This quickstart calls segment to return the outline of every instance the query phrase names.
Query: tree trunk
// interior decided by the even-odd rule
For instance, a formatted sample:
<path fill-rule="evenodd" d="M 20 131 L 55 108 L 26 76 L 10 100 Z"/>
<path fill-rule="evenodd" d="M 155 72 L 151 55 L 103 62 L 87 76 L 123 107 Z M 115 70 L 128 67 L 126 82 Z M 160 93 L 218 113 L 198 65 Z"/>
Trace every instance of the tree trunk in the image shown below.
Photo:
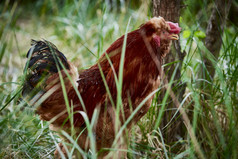
<path fill-rule="evenodd" d="M 181 52 L 180 42 L 178 41 L 174 41 L 173 43 L 174 49 L 165 57 L 164 62 L 165 63 L 170 63 L 175 61 L 179 61 L 179 63 L 173 64 L 170 65 L 164 68 L 165 75 L 169 82 L 177 64 L 179 65 L 179 66 L 176 72 L 173 85 L 172 88 L 179 101 L 181 102 L 183 98 L 183 95 L 185 91 L 186 85 L 180 83 L 181 71 L 182 63 L 185 55 L 186 54 Z M 179 22 L 180 10 L 180 0 L 153 0 L 153 15 L 156 16 L 163 16 L 166 21 Z M 167 140 L 167 142 L 177 141 L 178 140 L 174 137 L 177 136 L 184 136 L 181 127 L 182 123 L 182 120 L 176 120 L 176 122 L 163 132 L 164 136 Z M 169 112 L 165 112 L 162 121 L 160 125 L 160 127 L 164 127 L 171 119 L 175 111 L 171 112 L 170 110 Z M 176 108 L 171 98 L 169 98 L 167 102 L 168 104 L 166 108 Z M 166 90 L 162 90 L 160 93 L 159 97 L 159 101 L 160 103 L 163 99 Z"/>
<path fill-rule="evenodd" d="M 226 19 L 228 15 L 230 8 L 232 0 L 216 0 L 215 3 L 214 7 L 211 14 L 207 27 L 206 32 L 205 45 L 210 52 L 212 53 L 216 60 L 219 56 L 219 53 L 221 48 L 222 42 L 222 37 L 224 29 L 224 27 L 226 24 Z M 205 77 L 202 77 L 209 81 L 212 81 L 215 73 L 215 69 L 213 64 L 212 63 L 208 58 L 206 55 L 203 56 L 205 65 L 209 74 L 206 74 L 205 72 Z M 205 70 L 201 71 L 204 72 L 204 71 Z"/>
<path fill-rule="evenodd" d="M 156 16 L 161 16 L 165 18 L 165 20 L 175 22 L 179 22 L 180 10 L 180 0 L 153 0 L 153 15 Z M 172 52 L 168 54 L 164 60 L 164 63 L 169 63 L 179 60 L 179 67 L 176 73 L 175 78 L 174 80 L 178 80 L 179 82 L 181 75 L 181 70 L 182 64 L 185 54 L 185 52 L 181 52 L 180 42 L 178 41 L 173 41 L 173 46 L 174 44 L 175 51 L 170 51 Z M 170 80 L 173 72 L 176 66 L 176 64 L 173 64 L 169 66 L 171 67 L 165 67 L 165 72 L 167 75 L 168 80 Z M 179 101 L 181 101 L 184 93 L 185 87 L 183 84 L 182 88 L 183 86 L 182 90 L 180 87 L 180 91 L 179 93 L 175 92 L 178 96 Z M 180 83 L 175 83 L 178 84 Z"/>

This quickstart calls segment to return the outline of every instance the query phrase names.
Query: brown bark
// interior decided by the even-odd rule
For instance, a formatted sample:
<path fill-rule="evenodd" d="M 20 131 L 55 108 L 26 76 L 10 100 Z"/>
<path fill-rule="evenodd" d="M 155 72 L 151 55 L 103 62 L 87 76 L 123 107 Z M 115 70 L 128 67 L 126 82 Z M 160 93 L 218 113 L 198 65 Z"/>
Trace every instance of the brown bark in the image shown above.
<path fill-rule="evenodd" d="M 153 15 L 156 16 L 161 16 L 163 17 L 167 20 L 174 22 L 178 22 L 179 18 L 180 10 L 180 0 L 153 0 Z"/>
<path fill-rule="evenodd" d="M 212 53 L 216 60 L 219 56 L 219 53 L 221 48 L 222 42 L 222 36 L 226 23 L 226 19 L 228 15 L 230 8 L 232 0 L 216 0 L 207 26 L 206 32 L 205 45 L 210 52 Z M 213 79 L 215 73 L 215 69 L 213 65 L 211 60 L 205 55 L 204 54 L 204 59 L 205 65 L 209 73 L 209 75 L 206 75 L 204 78 L 210 81 Z"/>
<path fill-rule="evenodd" d="M 177 97 L 178 101 L 182 101 L 185 90 L 186 85 L 184 84 L 180 84 L 181 70 L 182 64 L 185 54 L 184 52 L 181 52 L 181 49 L 179 41 L 174 41 L 176 42 L 173 42 L 175 50 L 174 48 L 166 57 L 165 56 L 164 63 L 170 63 L 179 60 L 179 66 L 176 72 L 174 80 L 175 82 L 172 87 L 172 88 L 174 92 Z M 180 10 L 180 4 L 181 0 L 153 0 L 153 15 L 156 16 L 160 16 L 164 17 L 166 21 L 179 22 Z M 173 125 L 168 127 L 169 129 L 166 130 L 166 132 L 163 132 L 168 142 L 176 141 L 175 135 L 183 136 L 182 134 L 184 133 L 181 128 L 182 122 L 181 120 L 177 120 Z M 177 64 L 172 64 L 172 65 L 165 67 L 164 70 L 166 78 L 170 81 L 172 75 L 175 68 Z M 165 112 L 161 123 L 160 126 L 161 127 L 165 126 L 171 119 L 175 111 L 171 113 L 171 111 L 169 112 Z M 168 104 L 166 108 L 176 108 L 171 98 L 167 100 Z M 162 90 L 159 96 L 159 102 L 161 102 L 162 101 L 166 90 Z"/>
<path fill-rule="evenodd" d="M 165 18 L 165 20 L 175 22 L 179 22 L 180 10 L 180 0 L 153 0 L 153 15 L 156 16 L 161 16 Z M 173 62 L 177 60 L 179 60 L 179 67 L 176 73 L 174 81 L 175 80 L 179 80 L 181 75 L 181 68 L 182 64 L 185 54 L 185 52 L 181 52 L 181 49 L 179 41 L 175 41 L 173 42 L 175 50 L 176 51 L 171 51 L 171 53 L 167 55 L 165 59 L 164 58 L 164 63 L 168 63 Z M 171 77 L 174 70 L 176 66 L 176 64 L 174 64 L 169 67 L 165 67 L 165 73 L 169 73 L 167 75 L 168 80 L 170 80 Z M 180 93 L 176 93 L 178 96 L 180 102 L 182 99 L 183 94 L 184 94 L 185 87 L 184 85 L 182 89 L 180 89 Z"/>

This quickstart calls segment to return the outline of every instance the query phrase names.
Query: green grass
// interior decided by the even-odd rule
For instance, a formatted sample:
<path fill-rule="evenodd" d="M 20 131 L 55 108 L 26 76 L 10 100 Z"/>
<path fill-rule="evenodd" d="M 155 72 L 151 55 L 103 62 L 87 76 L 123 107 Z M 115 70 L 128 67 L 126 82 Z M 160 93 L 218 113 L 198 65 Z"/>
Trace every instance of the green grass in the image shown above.
<path fill-rule="evenodd" d="M 49 123 L 41 121 L 35 113 L 35 107 L 28 106 L 23 100 L 19 92 L 24 78 L 23 71 L 26 60 L 25 56 L 30 46 L 30 39 L 46 39 L 52 42 L 80 69 L 87 68 L 96 62 L 100 56 L 110 45 L 114 41 L 126 32 L 128 23 L 128 32 L 138 28 L 151 14 L 149 2 L 143 1 L 138 5 L 129 1 L 122 5 L 118 5 L 118 9 L 112 8 L 103 1 L 66 1 L 62 4 L 53 0 L 32 3 L 27 1 L 19 3 L 6 1 L 0 3 L 0 102 L 0 151 L 0 158 L 53 158 L 53 153 L 60 138 L 48 128 Z M 191 1 L 181 14 L 180 24 L 183 29 L 180 41 L 183 49 L 187 53 L 183 62 L 181 79 L 173 79 L 167 83 L 172 84 L 178 80 L 187 85 L 183 100 L 179 103 L 178 107 L 168 108 L 168 103 L 173 102 L 167 97 L 172 94 L 169 90 L 162 101 L 158 101 L 158 96 L 163 86 L 157 89 L 150 111 L 128 133 L 130 137 L 128 149 L 128 158 L 196 158 L 203 156 L 207 158 L 238 158 L 238 143 L 238 82 L 238 51 L 237 26 L 228 22 L 229 26 L 224 29 L 222 48 L 219 57 L 215 63 L 216 73 L 213 81 L 207 81 L 201 77 L 201 67 L 205 69 L 202 55 L 211 56 L 204 45 L 205 22 L 209 19 L 209 14 L 203 9 L 213 4 L 200 2 L 194 6 L 195 1 Z M 69 157 L 73 155 L 73 150 L 83 152 L 77 144 L 77 136 L 61 132 L 71 143 L 63 143 L 72 148 L 68 150 Z M 180 119 L 184 120 L 184 114 L 187 115 L 192 129 L 187 129 L 183 122 L 179 128 Z M 92 143 L 90 152 L 84 152 L 90 158 L 96 158 L 95 148 Z M 87 128 L 90 131 L 97 116 L 96 111 L 92 122 L 86 122 Z M 118 91 L 123 83 L 119 75 L 118 82 Z M 67 104 L 67 111 L 72 114 L 70 102 Z M 172 135 L 176 135 L 176 140 L 172 141 L 168 138 Z M 90 143 L 94 142 L 93 135 L 90 135 Z M 117 130 L 120 134 L 126 125 Z M 199 13 L 195 11 L 200 7 L 204 7 Z M 120 95 L 118 102 L 114 104 L 120 106 Z M 191 134 L 194 131 L 195 140 Z M 62 87 L 65 82 L 61 81 Z M 197 148 L 194 140 L 198 143 Z M 84 116 L 86 121 L 88 117 Z"/>

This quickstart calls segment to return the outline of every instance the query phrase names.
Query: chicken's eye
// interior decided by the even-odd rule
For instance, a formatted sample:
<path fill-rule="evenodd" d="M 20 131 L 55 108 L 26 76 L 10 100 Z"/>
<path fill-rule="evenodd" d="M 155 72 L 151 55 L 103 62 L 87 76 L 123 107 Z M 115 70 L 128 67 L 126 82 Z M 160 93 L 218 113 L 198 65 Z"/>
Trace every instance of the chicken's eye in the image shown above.
<path fill-rule="evenodd" d="M 165 31 L 161 32 L 164 34 L 165 34 Z"/>

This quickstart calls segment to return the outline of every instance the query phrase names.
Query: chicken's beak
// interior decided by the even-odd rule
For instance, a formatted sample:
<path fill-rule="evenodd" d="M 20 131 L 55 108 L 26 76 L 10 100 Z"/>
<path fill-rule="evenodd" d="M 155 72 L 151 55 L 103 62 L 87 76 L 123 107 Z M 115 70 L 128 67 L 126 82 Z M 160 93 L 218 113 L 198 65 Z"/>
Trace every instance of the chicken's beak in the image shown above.
<path fill-rule="evenodd" d="M 170 34 L 169 37 L 171 40 L 178 40 L 179 38 L 180 37 L 176 34 Z"/>

